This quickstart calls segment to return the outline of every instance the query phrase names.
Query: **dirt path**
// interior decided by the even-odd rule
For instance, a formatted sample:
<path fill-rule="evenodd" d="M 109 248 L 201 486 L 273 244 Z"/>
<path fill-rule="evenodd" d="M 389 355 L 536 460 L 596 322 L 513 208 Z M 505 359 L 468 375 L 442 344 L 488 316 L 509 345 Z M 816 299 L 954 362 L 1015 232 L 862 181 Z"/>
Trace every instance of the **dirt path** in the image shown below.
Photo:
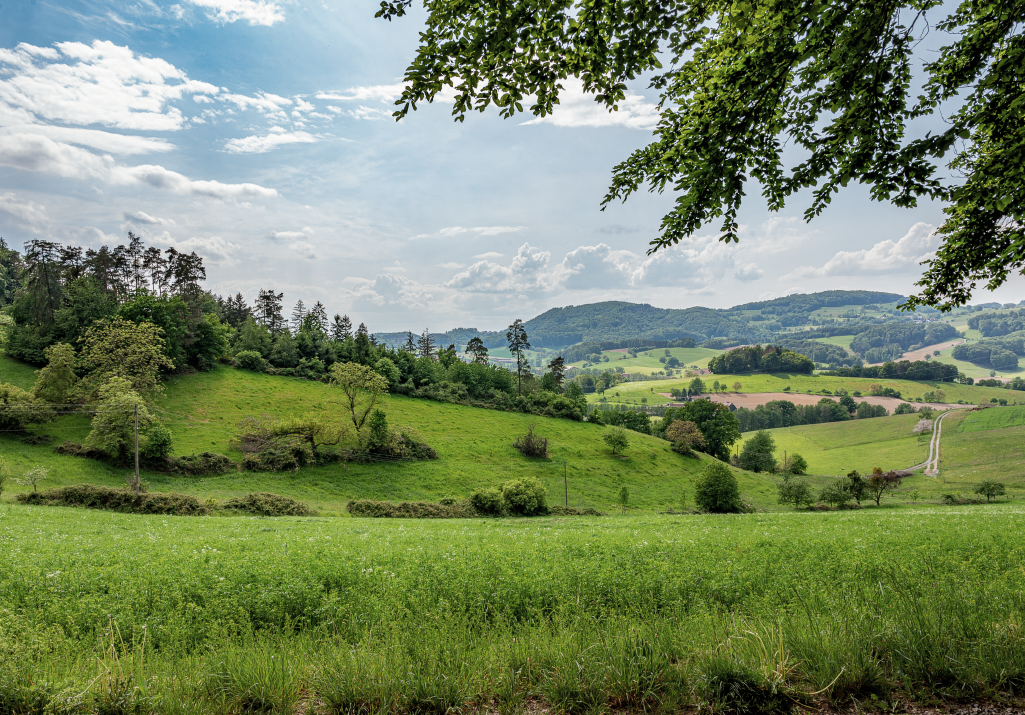
<path fill-rule="evenodd" d="M 942 426 L 943 420 L 955 410 L 951 410 L 942 414 L 936 419 L 933 429 L 933 435 L 930 444 L 930 450 L 929 459 L 926 464 L 925 475 L 934 477 L 938 475 L 939 471 L 940 455 L 940 445 Z"/>
<path fill-rule="evenodd" d="M 708 396 L 712 401 L 722 403 L 731 403 L 738 407 L 753 409 L 757 406 L 775 400 L 787 400 L 796 405 L 816 405 L 824 396 L 837 402 L 839 398 L 817 394 L 775 392 L 771 393 L 742 393 L 728 392 Z M 893 397 L 871 396 L 853 397 L 857 403 L 863 401 L 873 405 L 881 405 L 887 408 L 891 413 L 900 403 L 909 401 Z M 964 406 L 948 403 L 920 403 L 938 409 L 952 409 Z M 671 393 L 657 393 L 663 396 L 672 399 Z"/>

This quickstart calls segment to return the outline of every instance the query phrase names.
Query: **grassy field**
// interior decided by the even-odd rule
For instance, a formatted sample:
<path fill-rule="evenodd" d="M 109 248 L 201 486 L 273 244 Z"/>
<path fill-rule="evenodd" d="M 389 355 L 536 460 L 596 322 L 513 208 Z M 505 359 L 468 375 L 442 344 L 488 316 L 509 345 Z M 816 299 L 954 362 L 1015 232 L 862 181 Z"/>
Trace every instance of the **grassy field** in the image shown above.
<path fill-rule="evenodd" d="M 928 435 L 920 437 L 911 434 L 912 429 L 919 420 L 918 415 L 898 415 L 890 417 L 773 429 L 768 431 L 773 437 L 777 446 L 777 457 L 782 461 L 784 449 L 789 454 L 798 453 L 808 461 L 810 475 L 842 475 L 856 469 L 863 474 L 870 474 L 874 466 L 885 470 L 902 469 L 924 462 L 928 454 Z M 742 433 L 742 441 L 735 449 L 742 450 L 745 442 L 753 437 L 755 432 Z"/>
<path fill-rule="evenodd" d="M 527 712 L 676 711 L 696 706 L 746 712 L 787 713 L 796 701 L 820 709 L 826 704 L 892 709 L 907 698 L 920 701 L 993 699 L 1012 703 L 1025 671 L 1024 543 L 1025 511 L 1003 503 L 994 506 L 793 514 L 415 522 L 364 520 L 150 517 L 40 507 L 0 506 L 0 700 L 6 712 L 289 713 L 436 713 L 489 710 L 510 715 Z"/>
<path fill-rule="evenodd" d="M 969 362 L 953 359 L 952 354 L 953 348 L 948 348 L 941 351 L 940 355 L 933 358 L 936 361 L 957 366 L 958 370 L 968 376 L 977 379 L 990 377 L 991 368 L 985 367 L 981 367 Z M 998 377 L 1012 377 L 1025 374 L 1025 368 L 1019 366 L 1017 369 L 996 371 Z"/>
<path fill-rule="evenodd" d="M 835 336 L 819 338 L 812 338 L 817 342 L 840 346 L 844 348 L 848 353 L 853 355 L 853 353 L 850 349 L 851 340 L 856 336 L 853 335 L 843 335 L 839 336 Z"/>
<path fill-rule="evenodd" d="M 408 463 L 333 464 L 301 469 L 298 473 L 231 474 L 219 477 L 185 478 L 147 472 L 143 477 L 154 491 L 177 491 L 205 498 L 224 499 L 254 491 L 269 491 L 302 499 L 326 515 L 342 515 L 349 499 L 408 500 L 436 500 L 444 496 L 467 497 L 478 487 L 496 485 L 521 476 L 535 476 L 547 484 L 552 504 L 564 500 L 564 472 L 568 477 L 570 505 L 613 509 L 620 488 L 628 486 L 632 508 L 648 512 L 676 505 L 684 488 L 693 494 L 693 480 L 702 470 L 702 459 L 683 457 L 671 451 L 667 442 L 633 432 L 625 456 L 613 456 L 602 440 L 603 426 L 487 410 L 395 396 L 385 398 L 383 407 L 392 426 L 412 426 L 439 452 L 440 460 Z M 175 436 L 175 453 L 188 454 L 212 451 L 239 458 L 228 446 L 236 423 L 247 415 L 287 416 L 311 412 L 332 421 L 343 420 L 336 390 L 320 383 L 220 368 L 212 372 L 172 378 L 157 406 Z M 54 454 L 48 445 L 28 445 L 10 436 L 0 436 L 0 448 L 17 473 L 38 464 L 52 467 L 49 486 L 85 482 L 114 486 L 123 484 L 126 471 L 99 462 Z M 61 441 L 83 442 L 90 430 L 87 418 L 71 416 L 36 430 Z M 527 460 L 511 446 L 533 423 L 538 433 L 549 439 L 550 460 Z M 771 506 L 774 487 L 766 478 L 739 472 L 744 493 L 757 502 Z M 32 372 L 7 361 L 0 379 L 32 379 Z M 12 486 L 7 500 L 22 487 Z"/>
<path fill-rule="evenodd" d="M 665 370 L 665 365 L 659 361 L 659 357 L 664 357 L 667 349 L 672 357 L 676 357 L 684 368 L 697 367 L 706 370 L 709 360 L 725 351 L 705 348 L 672 348 L 664 349 L 660 348 L 631 355 L 627 353 L 615 351 L 603 351 L 602 355 L 609 358 L 609 362 L 595 366 L 613 369 L 621 367 L 628 373 L 635 373 L 648 374 Z M 579 361 L 572 366 L 580 367 L 584 366 L 584 361 Z"/>
<path fill-rule="evenodd" d="M 922 500 L 937 500 L 945 493 L 971 494 L 982 479 L 993 479 L 1003 482 L 1010 495 L 1019 498 L 1025 496 L 1025 406 L 1012 407 L 996 407 L 977 412 L 954 412 L 943 421 L 940 472 L 938 477 L 927 477 L 920 471 L 905 481 L 896 497 L 899 502 L 908 502 L 916 490 Z M 912 435 L 911 431 L 918 419 L 915 414 L 883 418 L 768 430 L 777 445 L 776 457 L 782 460 L 784 449 L 789 454 L 798 453 L 808 461 L 811 484 L 818 489 L 833 480 L 828 475 L 841 475 L 855 469 L 864 474 L 870 473 L 875 466 L 885 470 L 906 468 L 924 462 L 928 455 L 929 433 L 921 436 Z M 742 435 L 743 440 L 737 450 L 756 433 L 750 432 Z"/>
<path fill-rule="evenodd" d="M 874 378 L 843 378 L 813 375 L 759 374 L 744 375 L 709 375 L 701 377 L 708 387 L 715 380 L 731 385 L 735 382 L 741 382 L 743 393 L 783 392 L 788 386 L 791 392 L 817 393 L 824 389 L 834 390 L 840 386 L 850 393 L 858 391 L 868 394 L 870 384 L 878 384 L 900 391 L 903 398 L 910 400 L 932 390 L 943 389 L 948 403 L 962 400 L 972 405 L 994 397 L 1025 403 L 1025 393 L 1002 389 L 962 385 L 944 382 L 920 382 Z M 614 401 L 611 393 L 618 392 L 624 400 L 647 392 L 650 402 L 653 398 L 652 393 L 667 392 L 683 383 L 678 379 L 621 384 L 605 395 L 610 401 Z M 598 401 L 600 395 L 588 395 L 589 401 Z"/>

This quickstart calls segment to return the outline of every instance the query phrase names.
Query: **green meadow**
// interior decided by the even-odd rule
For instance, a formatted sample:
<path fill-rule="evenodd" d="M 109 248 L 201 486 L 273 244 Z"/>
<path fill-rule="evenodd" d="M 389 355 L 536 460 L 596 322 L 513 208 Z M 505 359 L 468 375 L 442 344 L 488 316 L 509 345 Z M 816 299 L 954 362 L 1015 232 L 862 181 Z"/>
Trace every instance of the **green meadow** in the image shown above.
<path fill-rule="evenodd" d="M 705 348 L 660 348 L 646 351 L 632 355 L 626 352 L 612 351 L 602 351 L 603 357 L 608 357 L 608 362 L 595 366 L 612 369 L 622 367 L 626 373 L 635 373 L 648 374 L 665 370 L 665 366 L 658 358 L 672 356 L 680 360 L 681 368 L 694 367 L 706 369 L 710 359 L 725 351 Z M 578 367 L 583 366 L 584 361 L 571 364 Z M 669 356 L 665 355 L 668 349 Z"/>

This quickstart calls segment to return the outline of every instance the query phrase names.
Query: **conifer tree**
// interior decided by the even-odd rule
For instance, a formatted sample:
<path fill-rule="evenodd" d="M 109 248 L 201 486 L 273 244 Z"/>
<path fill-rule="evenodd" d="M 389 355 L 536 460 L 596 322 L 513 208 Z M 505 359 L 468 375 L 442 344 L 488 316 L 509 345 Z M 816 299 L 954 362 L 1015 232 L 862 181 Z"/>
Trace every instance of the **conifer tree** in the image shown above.
<path fill-rule="evenodd" d="M 347 315 L 343 316 L 336 314 L 334 317 L 331 332 L 332 341 L 343 342 L 352 337 L 352 328 L 351 321 Z"/>

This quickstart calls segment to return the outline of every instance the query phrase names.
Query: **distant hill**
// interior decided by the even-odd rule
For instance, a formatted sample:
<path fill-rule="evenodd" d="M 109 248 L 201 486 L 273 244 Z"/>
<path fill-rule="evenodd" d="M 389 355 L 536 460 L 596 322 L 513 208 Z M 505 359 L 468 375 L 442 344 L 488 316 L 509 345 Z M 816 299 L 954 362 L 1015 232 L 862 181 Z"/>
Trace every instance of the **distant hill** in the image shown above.
<path fill-rule="evenodd" d="M 558 348 L 585 342 L 598 342 L 640 340 L 669 341 L 690 338 L 699 343 L 717 338 L 715 347 L 722 348 L 745 343 L 766 342 L 772 340 L 786 328 L 808 324 L 810 313 L 823 307 L 857 306 L 890 306 L 905 299 L 901 294 L 867 291 L 827 291 L 813 294 L 797 294 L 771 300 L 744 304 L 726 310 L 697 307 L 677 309 L 617 301 L 553 308 L 525 322 L 525 327 L 533 347 Z M 490 331 L 473 328 L 460 328 L 442 333 L 431 333 L 440 345 L 455 344 L 462 348 L 476 334 L 489 348 L 505 346 L 505 328 Z M 377 339 L 396 346 L 405 342 L 405 333 L 376 334 Z"/>

